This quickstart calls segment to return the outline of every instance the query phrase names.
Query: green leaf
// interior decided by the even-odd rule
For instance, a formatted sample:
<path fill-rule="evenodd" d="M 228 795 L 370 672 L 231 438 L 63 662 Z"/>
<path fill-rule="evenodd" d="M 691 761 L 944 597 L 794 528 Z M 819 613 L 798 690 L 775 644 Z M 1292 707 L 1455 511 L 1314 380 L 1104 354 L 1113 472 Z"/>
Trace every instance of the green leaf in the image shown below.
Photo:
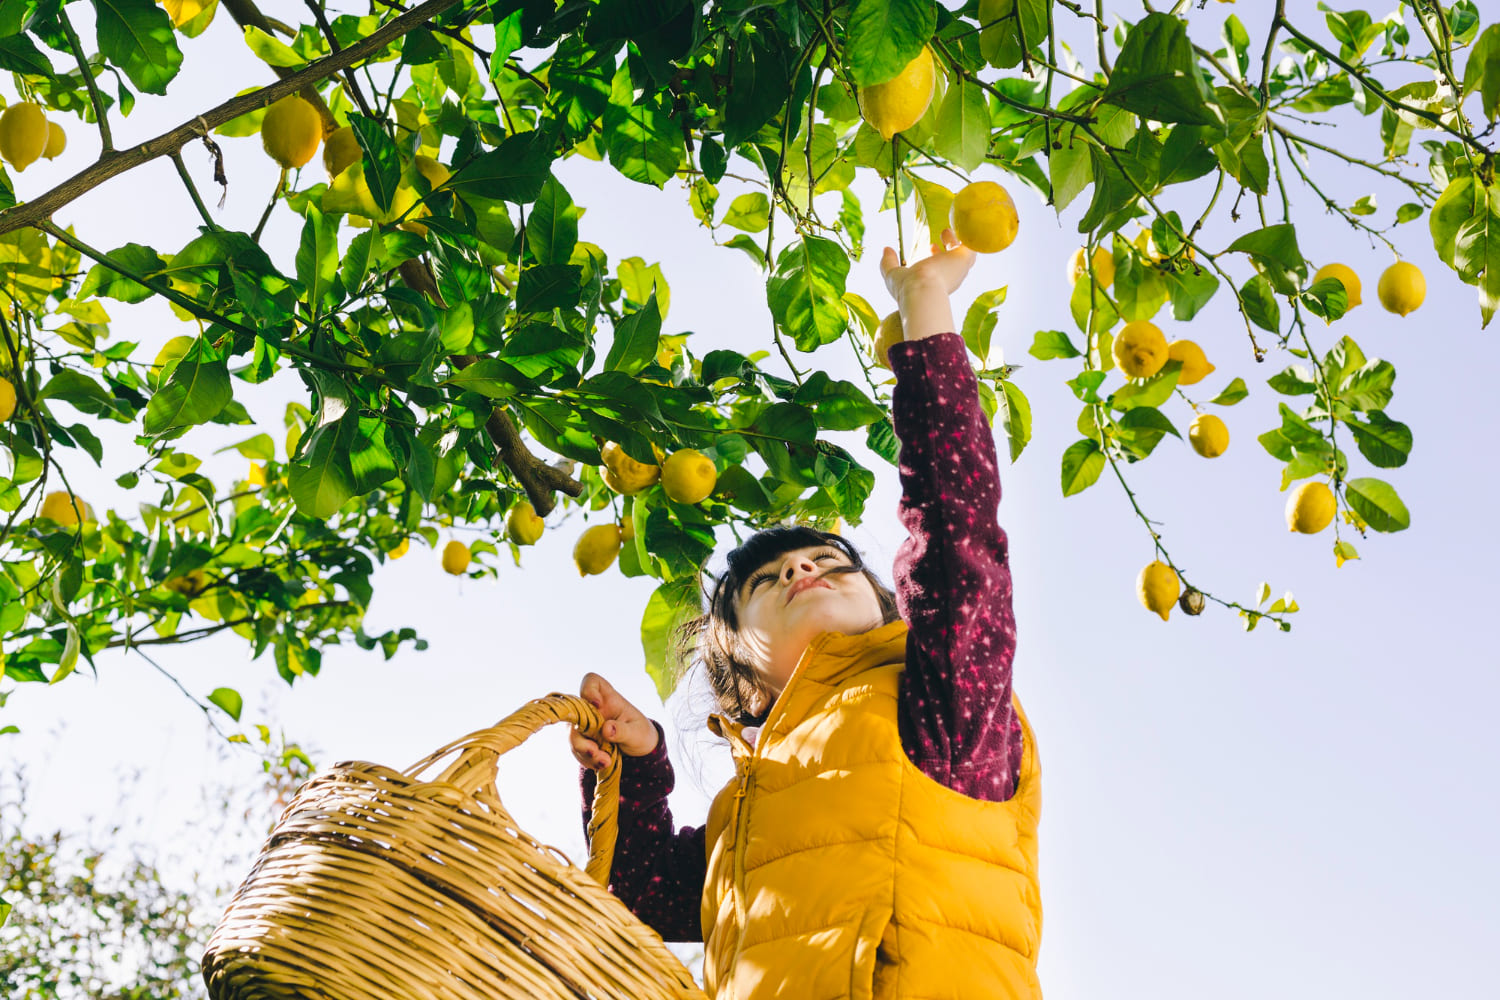
<path fill-rule="evenodd" d="M 1146 379 L 1128 382 L 1109 397 L 1109 404 L 1114 410 L 1125 411 L 1142 406 L 1157 407 L 1170 399 L 1177 385 L 1181 370 L 1181 362 L 1169 361 L 1160 372 Z"/>
<path fill-rule="evenodd" d="M 1139 459 L 1147 457 L 1168 432 L 1180 439 L 1181 435 L 1164 413 L 1152 406 L 1140 406 L 1128 410 L 1117 423 L 1117 439 Z"/>
<path fill-rule="evenodd" d="M 1486 118 L 1493 122 L 1500 116 L 1500 24 L 1491 24 L 1482 31 L 1473 43 L 1464 72 L 1462 85 L 1465 93 L 1479 93 L 1481 100 L 1481 108 Z"/>
<path fill-rule="evenodd" d="M 1359 451 L 1373 465 L 1380 468 L 1395 468 L 1405 464 L 1412 448 L 1412 433 L 1407 425 L 1389 419 L 1380 409 L 1369 411 L 1369 423 L 1362 423 L 1353 417 L 1343 420 L 1352 433 Z"/>
<path fill-rule="evenodd" d="M 932 0 L 857 0 L 849 19 L 844 50 L 844 58 L 853 81 L 860 86 L 882 83 L 896 76 L 928 43 L 936 29 L 937 9 Z"/>
<path fill-rule="evenodd" d="M 1236 239 L 1224 252 L 1244 252 L 1258 265 L 1267 279 L 1278 293 L 1288 295 L 1295 294 L 1306 279 L 1307 265 L 1298 247 L 1295 228 L 1290 224 L 1277 224 L 1253 231 Z M 1294 276 L 1297 280 L 1289 280 L 1289 276 Z"/>
<path fill-rule="evenodd" d="M 347 434 L 350 438 L 356 424 L 344 420 L 317 428 L 302 458 L 291 463 L 288 479 L 289 490 L 299 514 L 321 520 L 330 519 L 355 493 L 349 460 Z"/>
<path fill-rule="evenodd" d="M 700 613 L 696 583 L 696 579 L 690 575 L 659 585 L 647 601 L 641 624 L 641 639 L 647 673 L 652 679 L 658 694 L 664 704 L 674 691 L 679 678 L 673 669 L 672 651 L 675 632 L 684 623 Z M 637 538 L 644 542 L 644 532 L 638 527 Z"/>
<path fill-rule="evenodd" d="M 1425 210 L 1422 205 L 1415 203 L 1404 203 L 1398 208 L 1396 218 L 1394 223 L 1398 225 L 1413 221 L 1421 217 Z"/>
<path fill-rule="evenodd" d="M 1248 389 L 1242 378 L 1236 377 L 1228 386 L 1209 402 L 1218 405 L 1234 405 L 1248 396 Z"/>
<path fill-rule="evenodd" d="M 1311 312 L 1330 323 L 1342 317 L 1348 310 L 1348 291 L 1339 278 L 1329 277 L 1316 282 L 1299 297 Z"/>
<path fill-rule="evenodd" d="M 200 336 L 177 363 L 165 386 L 151 398 L 143 419 L 142 430 L 149 435 L 159 435 L 173 429 L 207 423 L 220 413 L 233 398 L 226 358 L 219 356 L 205 338 Z"/>
<path fill-rule="evenodd" d="M 982 26 L 980 34 L 980 52 L 986 62 L 999 68 L 1011 68 L 1020 64 L 1024 53 L 1039 50 L 1047 35 L 1049 0 L 997 0 L 997 2 L 981 4 L 978 16 Z"/>
<path fill-rule="evenodd" d="M 1118 57 L 1103 99 L 1154 121 L 1211 126 L 1222 124 L 1220 117 L 1208 102 L 1208 97 L 1197 70 L 1196 59 L 1182 19 L 1154 11 L 1130 28 Z"/>
<path fill-rule="evenodd" d="M 1008 380 L 1001 380 L 998 384 L 1002 391 L 1000 395 L 1002 424 L 1008 439 L 1010 459 L 1014 464 L 1031 439 L 1032 429 L 1032 413 L 1029 401 L 1016 384 Z"/>
<path fill-rule="evenodd" d="M 620 173 L 629 179 L 661 187 L 673 176 L 681 163 L 683 153 L 681 129 L 671 115 L 658 107 L 655 101 L 621 106 L 613 95 L 603 117 L 603 122 L 609 160 Z M 621 72 L 628 78 L 628 70 L 622 67 Z"/>
<path fill-rule="evenodd" d="M 375 202 L 382 212 L 389 212 L 398 185 L 401 179 L 401 165 L 399 153 L 395 144 L 378 121 L 355 113 L 349 113 L 348 120 L 363 154 L 363 175 Z"/>
<path fill-rule="evenodd" d="M 605 370 L 622 371 L 633 375 L 655 360 L 661 326 L 661 320 L 654 291 L 642 308 L 624 317 L 615 327 L 613 341 L 604 363 Z"/>
<path fill-rule="evenodd" d="M 1080 439 L 1063 452 L 1061 479 L 1063 495 L 1067 497 L 1082 491 L 1096 482 L 1106 463 L 1106 459 L 1097 443 L 1088 439 Z"/>
<path fill-rule="evenodd" d="M 797 348 L 802 351 L 810 351 L 839 339 L 848 327 L 847 312 L 842 302 L 849 265 L 848 256 L 837 243 L 819 237 L 808 236 L 787 248 L 778 257 L 775 274 L 767 283 L 767 299 L 773 318 L 781 329 L 793 338 Z"/>
<path fill-rule="evenodd" d="M 749 233 L 757 233 L 765 230 L 769 224 L 770 204 L 766 194 L 759 192 L 752 192 L 740 195 L 733 199 L 722 221 L 725 224 Z"/>
<path fill-rule="evenodd" d="M 516 292 L 516 311 L 527 313 L 548 312 L 554 309 L 569 308 L 578 304 L 581 298 L 582 269 L 580 265 L 564 264 L 536 265 L 521 271 Z"/>
<path fill-rule="evenodd" d="M 277 68 L 299 68 L 306 65 L 306 61 L 297 52 L 256 25 L 245 26 L 243 32 L 245 43 L 252 53 L 268 65 Z"/>
<path fill-rule="evenodd" d="M 501 200 L 522 204 L 533 202 L 539 196 L 548 176 L 552 157 L 550 146 L 536 138 L 533 133 L 522 133 L 505 138 L 496 149 L 481 155 L 453 175 L 445 187 L 461 196 L 472 195 L 497 201 Z"/>
<path fill-rule="evenodd" d="M 1054 148 L 1048 158 L 1049 181 L 1051 186 L 1052 203 L 1057 213 L 1062 211 L 1093 181 L 1093 167 L 1092 144 L 1071 127 L 1062 130 L 1061 148 Z"/>
<path fill-rule="evenodd" d="M 47 56 L 40 51 L 28 35 L 16 34 L 0 38 L 0 70 L 26 75 L 55 76 L 55 70 Z"/>
<path fill-rule="evenodd" d="M 780 32 L 769 25 L 761 25 L 754 33 L 742 32 L 733 40 L 730 52 L 730 83 L 724 106 L 723 137 L 727 147 L 735 147 L 765 126 L 787 102 L 792 90 L 792 68 L 788 59 L 796 50 Z M 721 177 L 724 164 L 716 163 Z M 705 162 L 704 171 L 709 174 L 709 165 Z M 709 148 L 705 139 L 704 157 Z"/>
<path fill-rule="evenodd" d="M 1279 305 L 1269 282 L 1262 276 L 1258 274 L 1251 277 L 1242 287 L 1240 293 L 1246 314 L 1254 324 L 1272 333 L 1278 333 L 1280 317 Z"/>
<path fill-rule="evenodd" d="M 554 177 L 548 177 L 526 223 L 527 247 L 539 264 L 567 264 L 570 260 L 578 239 L 578 212 L 568 192 Z"/>
<path fill-rule="evenodd" d="M 460 370 L 445 380 L 443 384 L 457 386 L 461 391 L 474 392 L 491 399 L 504 399 L 514 394 L 519 384 L 525 381 L 511 364 L 497 359 L 483 359 Z"/>
<path fill-rule="evenodd" d="M 332 293 L 339 264 L 338 235 L 341 218 L 333 214 L 324 215 L 315 205 L 309 203 L 305 209 L 306 219 L 296 257 L 297 278 L 307 290 L 307 298 L 316 310 L 332 301 Z"/>
<path fill-rule="evenodd" d="M 973 171 L 984 162 L 989 148 L 991 133 L 989 106 L 984 92 L 975 84 L 965 81 L 950 86 L 945 94 L 938 113 L 935 145 L 939 154 L 965 171 Z"/>
<path fill-rule="evenodd" d="M 982 292 L 976 297 L 966 313 L 962 328 L 962 336 L 967 347 L 979 360 L 981 365 L 987 365 L 992 335 L 999 319 L 995 311 L 1007 298 L 1007 286 Z"/>
<path fill-rule="evenodd" d="M 1079 357 L 1081 353 L 1071 342 L 1067 335 L 1062 331 L 1048 330 L 1035 333 L 1033 344 L 1028 353 L 1039 360 Z"/>
<path fill-rule="evenodd" d="M 1294 364 L 1268 379 L 1267 384 L 1276 391 L 1284 395 L 1293 395 L 1310 394 L 1316 392 L 1317 386 L 1312 380 L 1312 375 L 1304 366 Z"/>
<path fill-rule="evenodd" d="M 242 696 L 233 689 L 222 687 L 214 689 L 206 699 L 212 704 L 220 708 L 236 722 L 240 720 L 243 704 Z"/>
<path fill-rule="evenodd" d="M 183 59 L 175 38 L 171 21 L 164 9 L 149 0 L 93 0 L 96 16 L 96 35 L 100 54 L 112 64 L 122 69 L 136 88 L 149 94 L 164 95 L 168 84 L 176 76 Z"/>
<path fill-rule="evenodd" d="M 1179 272 L 1170 272 L 1164 277 L 1173 308 L 1173 315 L 1176 320 L 1185 322 L 1192 320 L 1213 297 L 1220 285 L 1219 279 L 1207 269 L 1191 266 L 1187 269 Z"/>
<path fill-rule="evenodd" d="M 152 290 L 104 264 L 97 264 L 88 271 L 77 297 L 83 300 L 96 294 L 129 303 L 143 302 L 155 294 Z M 154 249 L 136 243 L 129 243 L 108 253 L 108 258 L 148 279 L 166 266 Z"/>
<path fill-rule="evenodd" d="M 1374 529 L 1383 532 L 1392 532 L 1404 530 L 1410 526 L 1410 514 L 1392 486 L 1382 481 L 1372 478 L 1358 478 L 1345 481 L 1345 495 L 1350 507 Z"/>

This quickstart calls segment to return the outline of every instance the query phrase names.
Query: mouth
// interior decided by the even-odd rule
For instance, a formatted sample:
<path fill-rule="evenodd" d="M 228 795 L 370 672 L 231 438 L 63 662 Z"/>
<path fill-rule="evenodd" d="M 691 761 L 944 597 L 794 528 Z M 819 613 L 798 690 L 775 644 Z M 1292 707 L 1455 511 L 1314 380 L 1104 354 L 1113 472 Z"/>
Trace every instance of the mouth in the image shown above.
<path fill-rule="evenodd" d="M 816 587 L 832 589 L 831 585 L 820 577 L 807 577 L 792 586 L 789 590 L 784 603 L 789 603 L 797 595 L 809 589 Z"/>

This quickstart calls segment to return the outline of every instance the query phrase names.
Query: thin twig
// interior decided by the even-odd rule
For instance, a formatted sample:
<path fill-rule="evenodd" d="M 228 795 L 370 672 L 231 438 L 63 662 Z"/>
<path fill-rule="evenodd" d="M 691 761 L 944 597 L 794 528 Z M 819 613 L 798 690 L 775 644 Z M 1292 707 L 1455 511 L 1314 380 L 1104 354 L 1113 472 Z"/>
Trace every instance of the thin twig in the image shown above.
<path fill-rule="evenodd" d="M 67 37 L 69 45 L 77 61 L 88 91 L 96 117 L 102 144 L 101 157 L 113 152 L 113 144 L 104 101 L 98 87 L 92 70 L 87 63 L 80 40 L 66 13 L 66 5 L 59 5 L 57 9 L 58 20 Z"/>
<path fill-rule="evenodd" d="M 223 228 L 213 220 L 205 206 L 187 169 L 182 158 L 180 150 L 176 150 L 171 153 L 170 157 L 192 200 L 194 205 L 207 226 L 215 230 Z"/>

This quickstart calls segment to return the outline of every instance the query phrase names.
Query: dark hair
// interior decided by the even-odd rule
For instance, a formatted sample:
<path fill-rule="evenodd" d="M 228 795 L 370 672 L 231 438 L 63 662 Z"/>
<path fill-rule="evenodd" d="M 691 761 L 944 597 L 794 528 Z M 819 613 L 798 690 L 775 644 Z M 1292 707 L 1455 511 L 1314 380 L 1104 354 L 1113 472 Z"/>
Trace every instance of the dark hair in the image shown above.
<path fill-rule="evenodd" d="M 761 725 L 769 711 L 769 704 L 756 708 L 765 690 L 758 674 L 745 652 L 739 634 L 737 597 L 750 576 L 771 560 L 794 550 L 811 547 L 833 547 L 848 557 L 850 564 L 828 572 L 859 572 L 871 583 L 880 606 L 883 625 L 899 618 L 895 594 L 866 566 L 858 550 L 839 535 L 806 527 L 774 527 L 757 533 L 727 554 L 725 571 L 709 586 L 701 583 L 703 614 L 683 624 L 676 632 L 675 659 L 679 676 L 695 663 L 700 664 L 721 712 L 743 725 Z"/>

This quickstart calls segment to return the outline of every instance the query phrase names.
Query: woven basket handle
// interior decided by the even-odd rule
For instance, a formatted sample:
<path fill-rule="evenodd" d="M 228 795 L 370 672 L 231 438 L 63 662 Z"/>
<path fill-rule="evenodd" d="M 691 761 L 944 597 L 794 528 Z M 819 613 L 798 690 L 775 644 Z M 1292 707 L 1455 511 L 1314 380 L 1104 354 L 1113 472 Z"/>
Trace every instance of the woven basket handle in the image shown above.
<path fill-rule="evenodd" d="M 600 884 L 607 886 L 617 839 L 620 771 L 620 756 L 602 736 L 603 720 L 595 708 L 577 695 L 557 693 L 533 700 L 488 729 L 472 733 L 436 751 L 402 772 L 414 779 L 438 761 L 457 751 L 460 757 L 434 779 L 473 795 L 494 785 L 500 756 L 516 747 L 549 724 L 570 723 L 610 754 L 610 765 L 598 777 L 587 835 L 590 851 L 585 871 Z"/>

